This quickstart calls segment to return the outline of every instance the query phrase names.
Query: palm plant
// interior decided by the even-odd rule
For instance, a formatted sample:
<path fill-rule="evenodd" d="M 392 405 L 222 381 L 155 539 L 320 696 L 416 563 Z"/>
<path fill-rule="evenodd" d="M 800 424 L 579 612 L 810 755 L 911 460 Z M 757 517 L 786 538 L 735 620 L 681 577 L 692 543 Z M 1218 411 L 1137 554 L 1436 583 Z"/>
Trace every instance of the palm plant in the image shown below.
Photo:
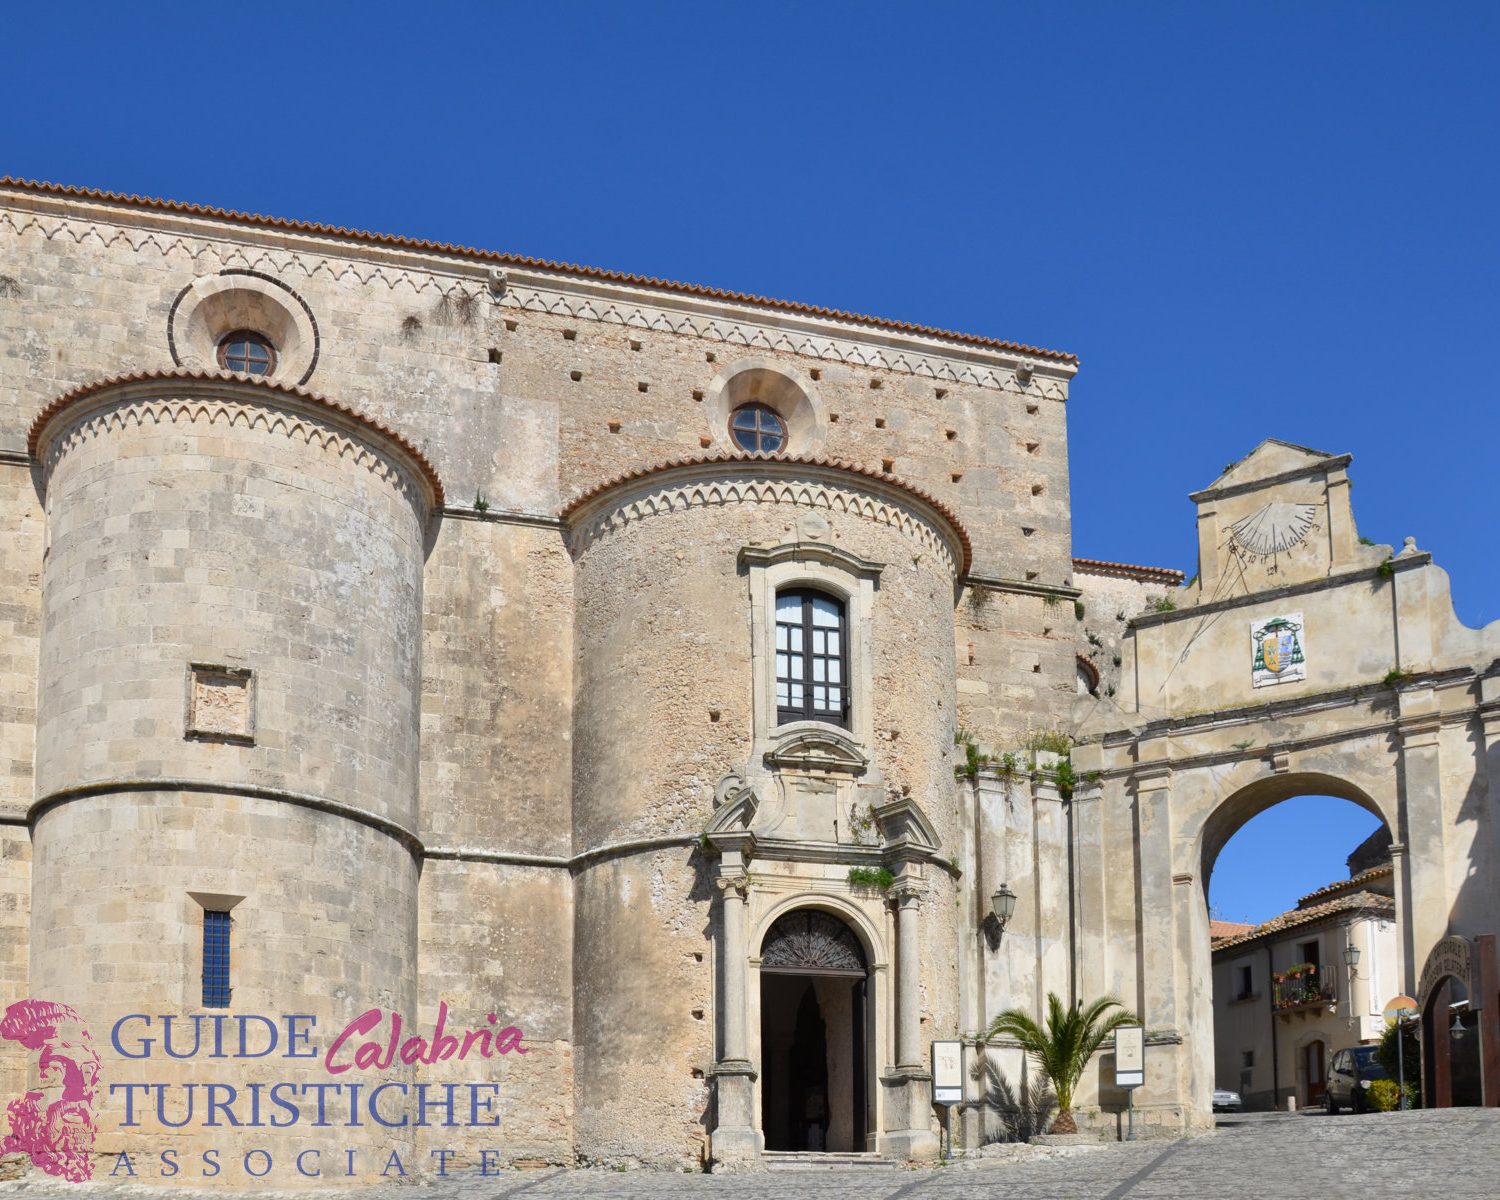
<path fill-rule="evenodd" d="M 986 1038 L 1011 1037 L 1031 1057 L 1039 1071 L 1048 1079 L 1055 1093 L 1059 1110 L 1052 1131 L 1061 1134 L 1077 1133 L 1077 1126 L 1072 1111 L 1074 1092 L 1090 1061 L 1111 1034 L 1121 1026 L 1139 1024 L 1138 1017 L 1123 1008 L 1119 1000 L 1109 996 L 1096 999 L 1085 1007 L 1076 1001 L 1066 1009 L 1056 993 L 1049 993 L 1046 1026 L 1042 1026 L 1022 1009 L 1010 1009 L 998 1014 L 989 1027 Z"/>

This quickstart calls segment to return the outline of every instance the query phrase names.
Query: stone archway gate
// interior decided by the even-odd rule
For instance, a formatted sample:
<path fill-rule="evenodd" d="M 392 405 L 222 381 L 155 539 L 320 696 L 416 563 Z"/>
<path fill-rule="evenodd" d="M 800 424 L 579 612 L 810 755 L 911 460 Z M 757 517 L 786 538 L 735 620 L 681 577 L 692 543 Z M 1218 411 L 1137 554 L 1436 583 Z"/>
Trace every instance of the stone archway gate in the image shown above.
<path fill-rule="evenodd" d="M 1297 794 L 1331 794 L 1349 799 L 1380 817 L 1392 832 L 1403 991 L 1412 992 L 1428 952 L 1446 935 L 1492 935 L 1500 921 L 1500 622 L 1478 631 L 1463 626 L 1453 613 L 1446 574 L 1409 539 L 1401 552 L 1357 538 L 1349 499 L 1348 458 L 1269 440 L 1197 494 L 1200 572 L 1169 608 L 1134 619 L 1122 643 L 1122 687 L 1114 702 L 1082 699 L 1075 715 L 1081 741 L 1072 758 L 1080 782 L 1071 808 L 1071 983 L 1082 998 L 1112 991 L 1140 1010 L 1148 1028 L 1148 1079 L 1135 1100 L 1149 1122 L 1206 1126 L 1214 1078 L 1206 879 L 1220 850 L 1236 830 L 1263 809 Z"/>

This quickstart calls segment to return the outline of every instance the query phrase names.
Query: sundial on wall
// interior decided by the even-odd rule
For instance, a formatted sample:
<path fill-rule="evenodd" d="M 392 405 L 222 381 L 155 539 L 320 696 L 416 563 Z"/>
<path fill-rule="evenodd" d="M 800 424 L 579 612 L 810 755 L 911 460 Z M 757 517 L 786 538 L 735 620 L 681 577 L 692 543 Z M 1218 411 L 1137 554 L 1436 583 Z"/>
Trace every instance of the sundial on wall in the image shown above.
<path fill-rule="evenodd" d="M 1238 554 L 1254 560 L 1274 559 L 1299 545 L 1317 525 L 1318 504 L 1273 501 L 1231 526 L 1227 540 Z"/>

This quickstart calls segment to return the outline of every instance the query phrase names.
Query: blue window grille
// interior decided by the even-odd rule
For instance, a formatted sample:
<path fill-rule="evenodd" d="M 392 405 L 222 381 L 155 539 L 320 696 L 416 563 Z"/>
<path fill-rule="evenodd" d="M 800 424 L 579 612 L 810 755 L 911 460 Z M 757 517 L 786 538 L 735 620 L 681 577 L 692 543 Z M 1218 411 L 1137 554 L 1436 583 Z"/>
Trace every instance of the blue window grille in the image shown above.
<path fill-rule="evenodd" d="M 230 1003 L 230 942 L 231 914 L 227 911 L 205 910 L 204 915 L 203 968 L 202 975 L 202 1005 L 206 1008 L 228 1008 Z"/>

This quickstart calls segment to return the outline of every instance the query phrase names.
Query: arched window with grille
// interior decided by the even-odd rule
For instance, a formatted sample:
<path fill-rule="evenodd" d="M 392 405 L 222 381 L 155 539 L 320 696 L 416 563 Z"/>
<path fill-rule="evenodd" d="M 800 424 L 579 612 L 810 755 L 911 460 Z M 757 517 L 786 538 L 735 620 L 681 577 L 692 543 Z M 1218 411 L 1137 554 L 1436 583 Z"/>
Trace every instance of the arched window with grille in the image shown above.
<path fill-rule="evenodd" d="M 776 599 L 776 673 L 778 724 L 808 719 L 849 727 L 848 635 L 845 604 L 840 599 L 820 591 L 797 589 L 778 592 Z"/>

